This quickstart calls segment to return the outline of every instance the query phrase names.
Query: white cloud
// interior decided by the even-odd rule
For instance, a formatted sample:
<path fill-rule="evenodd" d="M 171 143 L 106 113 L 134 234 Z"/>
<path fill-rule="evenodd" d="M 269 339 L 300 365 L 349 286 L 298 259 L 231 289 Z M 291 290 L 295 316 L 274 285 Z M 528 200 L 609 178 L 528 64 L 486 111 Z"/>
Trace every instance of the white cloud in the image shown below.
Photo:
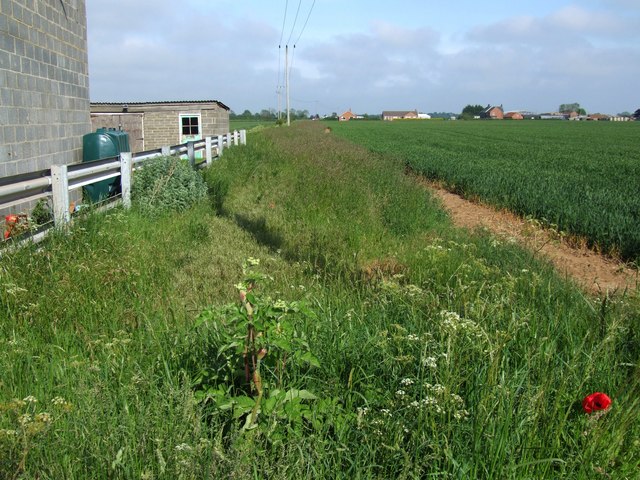
<path fill-rule="evenodd" d="M 468 103 L 503 103 L 506 109 L 552 110 L 569 101 L 578 101 L 588 109 L 615 113 L 640 107 L 635 79 L 640 78 L 640 10 L 632 0 L 623 11 L 612 5 L 625 4 L 625 0 L 587 0 L 580 4 L 564 5 L 542 16 L 530 12 L 498 18 L 462 31 L 439 31 L 437 26 L 419 25 L 411 28 L 386 20 L 364 21 L 338 34 L 329 32 L 312 42 L 310 33 L 293 54 L 292 95 L 294 108 L 320 109 L 320 113 L 341 112 L 351 107 L 359 113 L 408 108 L 429 111 L 459 111 Z M 232 12 L 233 2 L 201 3 L 196 10 L 194 0 L 179 8 L 167 0 L 105 1 L 100 9 L 89 1 L 90 78 L 93 101 L 129 101 L 215 98 L 240 111 L 275 107 L 278 78 L 278 43 L 282 29 L 251 13 L 241 18 Z M 284 51 L 280 53 L 280 67 L 284 67 Z M 123 22 L 121 12 L 126 10 L 128 22 Z M 219 15 L 219 5 L 224 5 L 225 15 Z"/>

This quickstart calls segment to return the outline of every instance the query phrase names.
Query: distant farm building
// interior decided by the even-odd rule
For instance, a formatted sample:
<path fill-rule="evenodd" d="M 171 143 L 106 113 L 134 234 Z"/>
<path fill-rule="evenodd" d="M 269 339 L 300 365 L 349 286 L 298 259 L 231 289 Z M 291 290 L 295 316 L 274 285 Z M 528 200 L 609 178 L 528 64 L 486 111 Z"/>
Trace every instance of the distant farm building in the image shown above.
<path fill-rule="evenodd" d="M 382 120 L 389 121 L 403 119 L 418 119 L 419 115 L 417 110 L 411 111 L 382 111 Z"/>
<path fill-rule="evenodd" d="M 207 100 L 203 101 L 179 101 L 124 103 L 91 103 L 91 121 L 93 129 L 102 128 L 114 128 L 127 131 L 129 135 L 131 150 L 137 152 L 175 145 L 202 138 L 227 133 L 229 129 L 229 107 L 217 100 Z"/>
<path fill-rule="evenodd" d="M 587 120 L 592 121 L 608 121 L 610 118 L 610 116 L 605 114 L 595 113 L 597 114 L 592 114 L 587 117 Z"/>
<path fill-rule="evenodd" d="M 479 114 L 480 118 L 485 119 L 504 119 L 504 112 L 502 106 L 493 106 L 489 105 Z"/>
<path fill-rule="evenodd" d="M 339 116 L 339 121 L 348 121 L 355 118 L 359 118 L 358 116 L 351 111 L 351 109 L 349 109 L 349 110 L 343 113 Z"/>
<path fill-rule="evenodd" d="M 504 119 L 519 120 L 523 120 L 524 118 L 524 116 L 519 112 L 506 112 L 508 113 L 504 114 Z"/>

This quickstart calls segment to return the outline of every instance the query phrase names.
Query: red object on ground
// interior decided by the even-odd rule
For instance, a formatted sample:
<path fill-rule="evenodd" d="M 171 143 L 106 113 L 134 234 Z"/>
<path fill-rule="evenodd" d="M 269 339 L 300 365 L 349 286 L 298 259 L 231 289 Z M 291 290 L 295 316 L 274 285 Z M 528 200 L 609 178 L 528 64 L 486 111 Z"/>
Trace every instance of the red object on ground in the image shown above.
<path fill-rule="evenodd" d="M 610 406 L 612 402 L 610 398 L 604 393 L 596 392 L 589 395 L 584 398 L 582 404 L 583 408 L 586 413 L 590 413 L 601 410 L 606 410 Z"/>
<path fill-rule="evenodd" d="M 5 225 L 4 240 L 8 239 L 11 235 L 13 229 L 16 225 L 18 223 L 19 219 L 18 215 L 12 214 L 5 216 Z"/>

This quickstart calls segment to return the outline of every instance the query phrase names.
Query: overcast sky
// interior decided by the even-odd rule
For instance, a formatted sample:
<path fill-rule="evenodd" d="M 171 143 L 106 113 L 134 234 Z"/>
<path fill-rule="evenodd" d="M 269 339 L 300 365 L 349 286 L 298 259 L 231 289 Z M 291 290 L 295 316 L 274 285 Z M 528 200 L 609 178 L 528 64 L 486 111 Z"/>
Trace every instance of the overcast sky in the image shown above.
<path fill-rule="evenodd" d="M 417 109 L 422 112 L 446 111 L 460 112 L 466 104 L 502 104 L 506 110 L 555 111 L 561 103 L 579 102 L 588 112 L 619 113 L 640 108 L 640 0 L 450 0 L 446 2 L 422 0 L 261 0 L 87 0 L 90 85 L 91 101 L 118 102 L 216 99 L 238 112 L 278 107 L 277 87 L 284 84 L 285 45 L 289 44 L 291 66 L 290 79 L 291 108 L 322 114 L 341 113 L 351 108 L 355 113 L 379 113 L 383 110 Z"/>

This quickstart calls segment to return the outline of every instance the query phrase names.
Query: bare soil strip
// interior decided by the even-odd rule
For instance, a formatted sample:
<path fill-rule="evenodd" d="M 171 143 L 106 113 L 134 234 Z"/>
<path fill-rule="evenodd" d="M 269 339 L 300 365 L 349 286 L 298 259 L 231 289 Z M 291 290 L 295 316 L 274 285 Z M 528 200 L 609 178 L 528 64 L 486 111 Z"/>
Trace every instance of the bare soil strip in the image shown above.
<path fill-rule="evenodd" d="M 562 240 L 556 232 L 551 231 L 506 211 L 499 211 L 485 205 L 471 202 L 436 185 L 423 179 L 422 182 L 430 188 L 437 198 L 441 200 L 444 207 L 449 213 L 455 225 L 471 229 L 486 228 L 499 237 L 512 238 L 533 251 L 549 259 L 561 273 L 566 274 L 590 292 L 598 294 L 621 292 L 637 293 L 640 280 L 637 270 L 629 268 L 622 263 L 603 256 L 585 247 L 577 248 Z"/>

